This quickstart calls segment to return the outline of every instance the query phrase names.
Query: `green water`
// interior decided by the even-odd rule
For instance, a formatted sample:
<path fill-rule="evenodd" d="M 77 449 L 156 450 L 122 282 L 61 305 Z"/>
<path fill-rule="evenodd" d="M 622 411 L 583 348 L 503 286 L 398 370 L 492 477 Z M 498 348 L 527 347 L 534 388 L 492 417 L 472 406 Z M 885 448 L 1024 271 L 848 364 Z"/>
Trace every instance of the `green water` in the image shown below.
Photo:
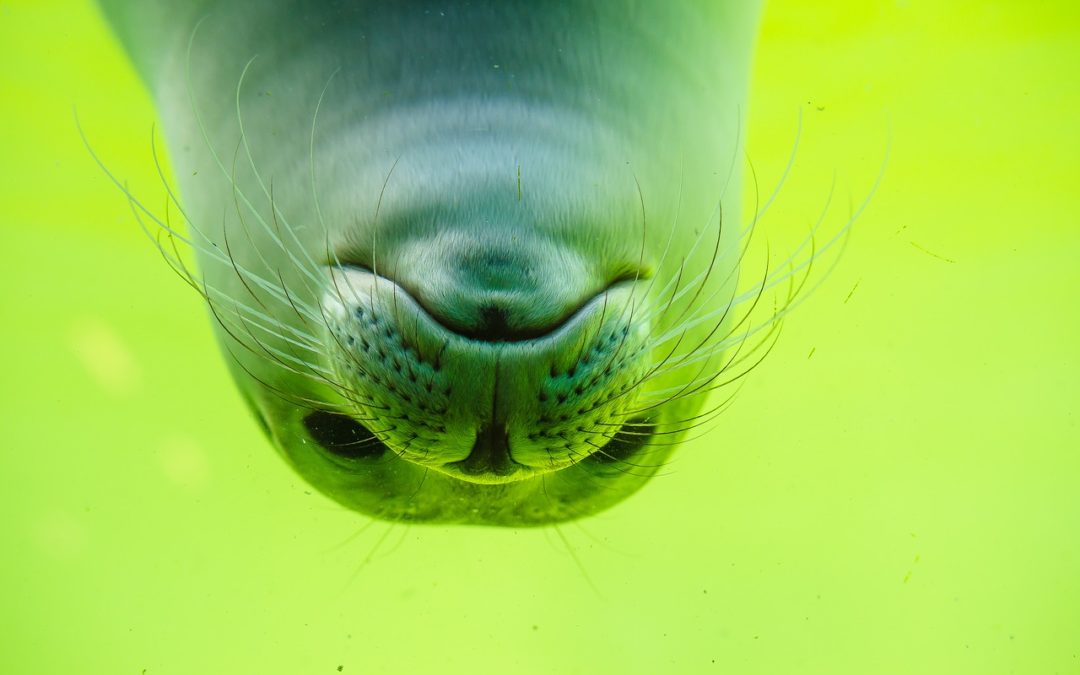
<path fill-rule="evenodd" d="M 669 471 L 627 502 L 579 525 L 529 531 L 374 525 L 309 491 L 264 442 L 226 375 L 198 299 L 164 265 L 77 138 L 72 107 L 108 165 L 152 204 L 165 204 L 149 151 L 153 110 L 91 6 L 78 1 L 0 1 L 0 339 L 5 349 L 0 388 L 4 441 L 0 454 L 0 509 L 6 526 L 0 572 L 0 673 L 624 673 L 1080 673 L 1080 434 L 1078 418 L 1080 247 L 1079 11 L 1067 2 L 773 2 L 767 9 L 754 80 L 749 153 L 766 192 L 782 173 L 802 110 L 799 160 L 763 230 L 782 248 L 814 220 L 837 172 L 835 228 L 867 193 L 892 139 L 886 175 L 832 277 L 786 323 L 781 341 L 710 435 L 683 446 Z"/>

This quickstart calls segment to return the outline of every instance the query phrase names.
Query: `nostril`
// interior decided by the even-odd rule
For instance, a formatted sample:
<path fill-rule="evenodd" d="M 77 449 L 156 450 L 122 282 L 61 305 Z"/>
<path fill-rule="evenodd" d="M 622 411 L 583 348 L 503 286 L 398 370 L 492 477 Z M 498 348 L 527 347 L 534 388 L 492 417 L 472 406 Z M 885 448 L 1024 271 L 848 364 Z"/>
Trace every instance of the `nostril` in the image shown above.
<path fill-rule="evenodd" d="M 499 476 L 509 476 L 516 472 L 519 467 L 513 461 L 510 456 L 508 432 L 502 424 L 489 424 L 481 427 L 478 431 L 474 445 L 468 457 L 464 460 L 453 464 L 466 474 L 472 476 L 477 476 L 489 473 Z"/>
<path fill-rule="evenodd" d="M 309 434 L 321 447 L 336 457 L 349 460 L 374 459 L 380 457 L 388 450 L 387 446 L 377 439 L 373 433 L 354 419 L 346 415 L 324 411 L 315 411 L 304 418 L 303 423 Z"/>

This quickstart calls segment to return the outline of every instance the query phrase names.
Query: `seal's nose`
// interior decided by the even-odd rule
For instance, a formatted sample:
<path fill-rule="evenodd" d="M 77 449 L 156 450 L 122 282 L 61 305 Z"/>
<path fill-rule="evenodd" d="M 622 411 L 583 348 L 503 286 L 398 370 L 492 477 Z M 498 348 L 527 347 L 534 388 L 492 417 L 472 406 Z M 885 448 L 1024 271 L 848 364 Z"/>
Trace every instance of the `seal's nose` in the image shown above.
<path fill-rule="evenodd" d="M 482 425 L 477 432 L 476 440 L 468 457 L 464 460 L 451 465 L 467 475 L 475 477 L 490 474 L 501 477 L 511 476 L 520 466 L 510 458 L 509 435 L 505 425 L 502 421 Z"/>

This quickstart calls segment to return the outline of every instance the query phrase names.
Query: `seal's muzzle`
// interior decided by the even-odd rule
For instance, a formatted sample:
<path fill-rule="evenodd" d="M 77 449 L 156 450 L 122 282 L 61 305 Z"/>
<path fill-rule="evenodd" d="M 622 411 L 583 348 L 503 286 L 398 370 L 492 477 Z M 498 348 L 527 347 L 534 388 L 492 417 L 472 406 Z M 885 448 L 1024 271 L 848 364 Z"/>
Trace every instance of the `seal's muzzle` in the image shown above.
<path fill-rule="evenodd" d="M 487 483 L 511 482 L 562 469 L 605 449 L 631 411 L 648 364 L 644 348 L 648 331 L 635 309 L 635 281 L 625 281 L 610 286 L 581 305 L 567 319 L 538 337 L 515 341 L 482 340 L 450 330 L 428 312 L 396 282 L 358 267 L 336 267 L 331 270 L 333 285 L 322 301 L 331 350 L 328 358 L 357 421 L 377 439 L 406 460 L 470 482 Z"/>

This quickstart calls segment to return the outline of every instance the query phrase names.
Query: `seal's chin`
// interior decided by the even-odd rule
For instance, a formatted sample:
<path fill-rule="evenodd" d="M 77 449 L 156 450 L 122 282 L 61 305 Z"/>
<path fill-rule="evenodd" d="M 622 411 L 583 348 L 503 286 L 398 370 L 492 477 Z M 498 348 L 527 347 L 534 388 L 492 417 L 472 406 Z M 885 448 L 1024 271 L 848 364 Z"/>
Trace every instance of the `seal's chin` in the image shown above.
<path fill-rule="evenodd" d="M 510 310 L 478 312 L 467 330 L 455 330 L 456 317 L 434 314 L 396 281 L 359 267 L 334 266 L 329 269 L 330 285 L 321 302 L 329 348 L 326 364 L 334 374 L 344 413 L 351 421 L 355 445 L 390 450 L 404 461 L 467 483 L 491 485 L 526 481 L 564 470 L 590 458 L 618 460 L 617 453 L 604 450 L 618 438 L 612 449 L 626 453 L 629 426 L 642 424 L 633 418 L 640 384 L 645 378 L 648 362 L 645 346 L 648 328 L 640 310 L 644 280 L 618 280 L 557 317 L 558 322 L 541 330 L 534 324 L 522 331 Z M 328 429 L 350 426 L 342 419 L 321 418 L 306 424 L 314 439 L 333 436 Z"/>

